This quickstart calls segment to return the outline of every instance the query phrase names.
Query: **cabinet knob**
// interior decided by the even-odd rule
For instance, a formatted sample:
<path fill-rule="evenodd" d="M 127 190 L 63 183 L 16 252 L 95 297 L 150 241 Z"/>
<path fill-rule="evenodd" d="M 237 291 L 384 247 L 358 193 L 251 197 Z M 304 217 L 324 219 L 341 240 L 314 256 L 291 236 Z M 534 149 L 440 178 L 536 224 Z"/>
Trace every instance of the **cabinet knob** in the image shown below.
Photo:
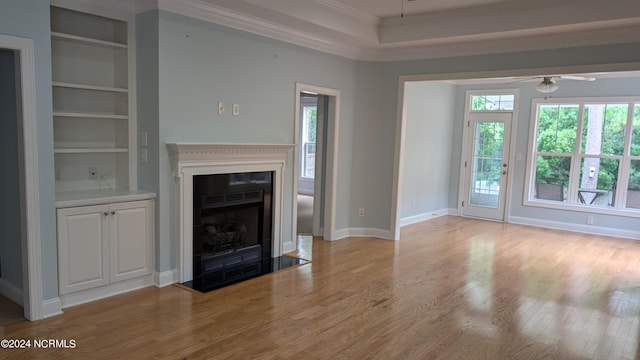
<path fill-rule="evenodd" d="M 104 212 L 104 216 L 108 216 L 108 212 Z"/>
<path fill-rule="evenodd" d="M 111 215 L 115 215 L 115 211 L 111 211 Z"/>

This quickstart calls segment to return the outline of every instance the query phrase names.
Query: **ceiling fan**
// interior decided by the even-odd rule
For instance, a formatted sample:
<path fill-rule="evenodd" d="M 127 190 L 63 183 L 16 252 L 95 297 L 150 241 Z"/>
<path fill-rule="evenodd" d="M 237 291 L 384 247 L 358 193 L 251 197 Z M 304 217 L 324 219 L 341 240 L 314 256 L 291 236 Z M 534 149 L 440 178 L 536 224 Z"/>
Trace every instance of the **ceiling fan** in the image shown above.
<path fill-rule="evenodd" d="M 558 79 L 568 80 L 587 81 L 594 81 L 597 79 L 594 77 L 585 76 L 577 75 L 553 75 L 549 76 L 541 76 L 533 77 L 517 81 L 517 82 L 524 81 L 532 79 L 542 79 L 541 82 L 536 85 L 536 90 L 541 93 L 545 94 L 549 94 L 554 92 L 558 90 L 560 86 L 556 83 Z"/>

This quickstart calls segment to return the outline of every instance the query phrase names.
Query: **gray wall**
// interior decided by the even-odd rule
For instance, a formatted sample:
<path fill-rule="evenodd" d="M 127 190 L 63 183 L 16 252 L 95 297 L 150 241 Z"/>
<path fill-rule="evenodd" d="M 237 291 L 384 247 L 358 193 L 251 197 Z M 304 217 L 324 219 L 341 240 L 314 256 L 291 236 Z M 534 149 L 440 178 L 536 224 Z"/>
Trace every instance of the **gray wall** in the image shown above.
<path fill-rule="evenodd" d="M 293 144 L 294 140 L 293 114 L 296 82 L 342 90 L 340 113 L 336 228 L 341 229 L 356 227 L 389 228 L 388 193 L 375 198 L 369 194 L 382 188 L 388 191 L 387 183 L 391 178 L 390 174 L 383 173 L 384 163 L 392 159 L 392 154 L 384 153 L 378 143 L 387 142 L 386 135 L 378 130 L 382 103 L 380 73 L 384 65 L 376 63 L 363 63 L 326 54 L 163 11 L 138 15 L 138 44 L 150 41 L 138 50 L 140 91 L 158 95 L 157 99 L 139 99 L 139 131 L 157 132 L 157 143 L 150 143 L 148 169 L 154 176 L 142 174 L 147 168 L 140 168 L 140 189 L 156 191 L 158 195 L 157 227 L 158 271 L 174 269 L 177 263 L 172 215 L 177 205 L 173 196 L 174 183 L 166 142 L 255 143 Z M 293 237 L 290 233 L 292 218 L 293 185 L 294 177 L 290 156 L 285 180 L 284 209 L 284 236 Z M 226 102 L 228 110 L 233 102 L 240 104 L 240 116 L 231 116 L 229 110 L 223 117 L 217 114 L 218 101 Z M 367 217 L 359 218 L 356 211 L 361 207 L 367 208 Z M 157 41 L 152 31 L 158 27 Z M 157 71 L 153 68 L 157 60 Z"/>
<path fill-rule="evenodd" d="M 449 208 L 449 189 L 456 186 L 450 180 L 451 143 L 453 136 L 453 128 L 455 123 L 456 89 L 455 85 L 442 82 L 410 82 L 406 84 L 405 93 L 406 112 L 405 120 L 404 167 L 402 175 L 401 218 L 420 215 L 430 212 Z"/>
<path fill-rule="evenodd" d="M 57 275 L 57 257 L 55 211 L 55 198 L 53 152 L 52 100 L 51 95 L 51 53 L 49 7 L 49 1 L 35 0 L 2 0 L 0 15 L 0 34 L 33 39 L 35 52 L 35 86 L 37 129 L 39 185 L 40 205 L 40 227 L 42 242 L 42 259 L 43 293 L 44 299 L 51 299 L 58 296 Z"/>
<path fill-rule="evenodd" d="M 158 82 L 159 78 L 158 47 L 158 12 L 154 11 L 139 15 L 136 20 L 136 43 L 137 103 L 137 134 L 147 133 L 147 142 L 148 160 L 146 164 L 138 160 L 138 189 L 149 191 L 157 194 L 159 190 L 159 165 L 158 150 L 161 146 L 158 142 L 159 136 L 159 95 Z M 162 198 L 158 196 L 155 200 L 155 234 L 158 239 L 160 232 L 160 222 L 158 218 L 161 207 L 167 207 L 168 199 Z M 156 266 L 161 263 L 160 256 L 161 248 L 155 245 L 155 262 Z M 139 155 L 141 149 L 139 145 Z"/>
<path fill-rule="evenodd" d="M 14 51 L 0 50 L 0 156 L 4 174 L 0 179 L 0 222 L 0 228 L 3 232 L 0 236 L 0 263 L 2 279 L 22 290 L 22 263 L 20 213 L 20 192 L 17 132 L 18 132 L 17 106 Z"/>

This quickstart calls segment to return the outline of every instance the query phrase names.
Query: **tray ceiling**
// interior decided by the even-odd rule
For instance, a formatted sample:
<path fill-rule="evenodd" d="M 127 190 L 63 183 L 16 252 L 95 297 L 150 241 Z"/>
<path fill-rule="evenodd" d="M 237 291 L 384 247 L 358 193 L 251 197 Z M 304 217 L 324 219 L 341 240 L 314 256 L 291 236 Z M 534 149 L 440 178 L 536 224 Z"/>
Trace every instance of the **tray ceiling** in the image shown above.
<path fill-rule="evenodd" d="M 119 5 L 137 6 L 134 11 L 148 10 L 150 2 L 154 7 L 330 53 L 354 59 L 378 61 L 423 59 L 460 56 L 635 42 L 640 42 L 640 0 L 399 0 L 128 0 L 110 0 Z M 399 16 L 404 7 L 404 17 Z"/>

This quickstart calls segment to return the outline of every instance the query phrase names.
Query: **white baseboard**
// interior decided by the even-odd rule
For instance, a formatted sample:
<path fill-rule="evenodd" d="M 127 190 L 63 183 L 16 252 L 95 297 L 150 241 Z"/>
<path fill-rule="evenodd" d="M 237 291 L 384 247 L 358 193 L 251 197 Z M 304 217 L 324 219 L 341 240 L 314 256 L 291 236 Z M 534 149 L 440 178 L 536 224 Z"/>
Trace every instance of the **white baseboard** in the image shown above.
<path fill-rule="evenodd" d="M 53 299 L 44 300 L 42 304 L 42 308 L 43 318 L 47 318 L 63 314 L 62 307 L 62 303 L 61 298 L 57 297 Z"/>
<path fill-rule="evenodd" d="M 148 275 L 143 277 L 122 281 L 107 285 L 60 296 L 63 309 L 68 307 L 90 302 L 131 291 L 146 287 L 153 286 L 153 275 Z"/>
<path fill-rule="evenodd" d="M 284 254 L 295 251 L 296 250 L 296 246 L 294 242 L 292 241 L 286 241 L 288 242 L 283 242 L 282 247 L 282 253 Z"/>
<path fill-rule="evenodd" d="M 511 216 L 508 221 L 514 224 L 527 225 L 553 229 L 598 235 L 640 240 L 640 232 L 636 231 L 622 230 L 613 228 L 569 223 L 544 220 L 521 217 Z"/>
<path fill-rule="evenodd" d="M 178 282 L 178 274 L 177 269 L 171 270 L 159 273 L 154 271 L 154 285 L 157 287 L 164 287 Z"/>
<path fill-rule="evenodd" d="M 385 229 L 367 228 L 348 228 L 346 229 L 336 230 L 335 234 L 336 240 L 338 240 L 350 237 L 371 237 L 383 239 L 388 240 L 392 239 L 392 235 L 390 231 Z"/>
<path fill-rule="evenodd" d="M 10 283 L 5 279 L 0 279 L 0 294 L 1 294 L 17 304 L 23 307 L 23 290 L 14 285 Z"/>
<path fill-rule="evenodd" d="M 400 227 L 421 222 L 448 215 L 457 215 L 457 209 L 452 209 L 446 208 L 416 215 L 407 217 L 400 219 Z"/>

